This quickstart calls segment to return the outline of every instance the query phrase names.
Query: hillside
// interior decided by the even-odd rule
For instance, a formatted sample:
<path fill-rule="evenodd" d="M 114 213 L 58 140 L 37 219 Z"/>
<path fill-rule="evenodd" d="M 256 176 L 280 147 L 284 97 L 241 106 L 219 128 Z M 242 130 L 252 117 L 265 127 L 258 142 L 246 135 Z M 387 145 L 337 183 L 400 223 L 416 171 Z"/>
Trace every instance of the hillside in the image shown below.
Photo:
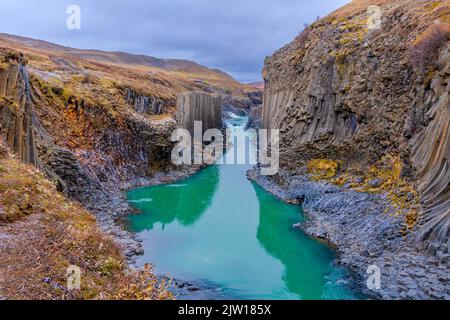
<path fill-rule="evenodd" d="M 117 103 L 124 103 L 121 98 L 138 108 L 137 104 L 142 104 L 146 113 L 155 114 L 172 114 L 176 105 L 175 98 L 177 94 L 188 91 L 202 91 L 210 93 L 214 92 L 228 97 L 239 107 L 249 107 L 250 103 L 248 95 L 256 91 L 254 87 L 242 84 L 220 70 L 210 69 L 191 61 L 171 59 L 160 59 L 143 55 L 136 55 L 123 52 L 107 52 L 96 50 L 82 50 L 61 46 L 43 41 L 17 36 L 5 34 L 0 34 L 0 48 L 18 51 L 26 56 L 29 71 L 33 74 L 52 85 L 61 87 L 75 94 L 80 93 L 84 95 L 96 95 L 95 89 L 109 91 L 116 88 L 115 93 L 122 97 L 116 97 Z M 151 100 L 143 103 L 142 100 Z"/>
<path fill-rule="evenodd" d="M 165 283 L 159 284 L 149 268 L 139 271 L 128 269 L 125 258 L 111 236 L 107 236 L 99 230 L 94 216 L 76 203 L 66 200 L 46 178 L 36 168 L 21 163 L 0 143 L 0 299 L 19 299 L 171 299 L 172 295 L 168 292 Z M 66 269 L 70 264 L 81 267 L 81 290 L 69 291 L 67 287 Z"/>
<path fill-rule="evenodd" d="M 250 83 L 247 85 L 253 86 L 251 87 L 257 88 L 263 90 L 264 90 L 264 83 L 262 80 L 261 82 L 256 82 Z"/>

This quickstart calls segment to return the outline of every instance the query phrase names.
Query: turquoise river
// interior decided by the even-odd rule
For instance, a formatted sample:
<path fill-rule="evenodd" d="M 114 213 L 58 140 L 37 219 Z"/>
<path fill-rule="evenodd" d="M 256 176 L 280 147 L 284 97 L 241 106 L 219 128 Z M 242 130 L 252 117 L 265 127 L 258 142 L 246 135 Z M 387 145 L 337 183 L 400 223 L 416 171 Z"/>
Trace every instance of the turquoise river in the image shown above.
<path fill-rule="evenodd" d="M 345 271 L 333 264 L 334 252 L 327 246 L 292 226 L 304 219 L 301 208 L 280 201 L 247 178 L 246 173 L 251 165 L 230 165 L 216 164 L 200 171 L 196 175 L 175 183 L 131 190 L 128 194 L 128 201 L 142 213 L 128 216 L 128 228 L 143 238 L 144 254 L 138 258 L 138 264 L 154 263 L 156 273 L 188 281 L 210 282 L 218 286 L 232 298 L 239 299 L 357 299 L 358 295 L 350 289 L 343 280 Z M 233 130 L 242 130 L 246 118 L 235 118 L 228 126 Z"/>

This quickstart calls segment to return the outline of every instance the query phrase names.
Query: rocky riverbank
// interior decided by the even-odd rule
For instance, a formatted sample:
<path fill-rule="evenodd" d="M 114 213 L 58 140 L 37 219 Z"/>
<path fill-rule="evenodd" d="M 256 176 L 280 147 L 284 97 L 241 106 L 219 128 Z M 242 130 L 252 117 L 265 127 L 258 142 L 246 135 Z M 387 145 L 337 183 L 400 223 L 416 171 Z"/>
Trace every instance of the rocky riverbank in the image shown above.
<path fill-rule="evenodd" d="M 141 244 L 141 239 L 133 233 L 128 231 L 124 225 L 124 217 L 130 214 L 136 213 L 136 210 L 130 206 L 126 199 L 125 191 L 135 188 L 170 183 L 184 179 L 198 172 L 202 168 L 199 166 L 187 166 L 166 172 L 158 172 L 151 177 L 139 178 L 122 183 L 119 187 L 111 184 L 106 184 L 103 190 L 94 195 L 91 200 L 82 204 L 90 211 L 95 214 L 100 227 L 104 232 L 112 235 L 121 246 L 129 264 L 136 267 L 135 262 L 137 256 L 142 254 L 143 250 Z"/>
<path fill-rule="evenodd" d="M 327 182 L 319 182 L 311 181 L 307 175 L 291 175 L 282 169 L 276 177 L 260 176 L 257 167 L 248 172 L 248 177 L 269 192 L 286 202 L 297 203 L 298 199 L 302 199 L 304 210 L 308 221 L 298 226 L 310 235 L 328 241 L 336 247 L 338 255 L 336 263 L 345 266 L 353 272 L 354 279 L 353 283 L 364 293 L 374 298 L 387 299 L 450 299 L 450 292 L 448 270 L 450 262 L 448 254 L 443 254 L 438 257 L 417 249 L 411 235 L 406 237 L 401 234 L 403 223 L 401 218 L 388 216 L 384 213 L 389 206 L 386 194 L 371 194 L 355 191 L 345 187 L 340 187 Z M 381 270 L 381 290 L 369 290 L 366 285 L 367 268 L 372 265 L 377 265 Z"/>

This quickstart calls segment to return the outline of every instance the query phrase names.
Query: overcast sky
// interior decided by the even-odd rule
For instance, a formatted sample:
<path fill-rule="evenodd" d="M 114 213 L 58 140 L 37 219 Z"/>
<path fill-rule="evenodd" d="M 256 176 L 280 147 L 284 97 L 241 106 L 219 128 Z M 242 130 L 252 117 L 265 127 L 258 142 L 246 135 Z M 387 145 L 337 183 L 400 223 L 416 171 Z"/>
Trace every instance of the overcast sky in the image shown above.
<path fill-rule="evenodd" d="M 221 69 L 243 82 L 260 81 L 264 58 L 294 38 L 303 28 L 304 23 L 311 23 L 319 16 L 324 16 L 350 0 L 146 0 L 124 0 L 120 1 L 108 0 L 0 0 L 0 32 L 31 37 L 77 48 L 106 50 L 145 54 L 161 58 L 176 58 L 192 60 L 209 67 Z M 66 21 L 69 16 L 66 12 L 68 6 L 74 4 L 81 8 L 81 30 L 71 30 L 66 27 Z"/>

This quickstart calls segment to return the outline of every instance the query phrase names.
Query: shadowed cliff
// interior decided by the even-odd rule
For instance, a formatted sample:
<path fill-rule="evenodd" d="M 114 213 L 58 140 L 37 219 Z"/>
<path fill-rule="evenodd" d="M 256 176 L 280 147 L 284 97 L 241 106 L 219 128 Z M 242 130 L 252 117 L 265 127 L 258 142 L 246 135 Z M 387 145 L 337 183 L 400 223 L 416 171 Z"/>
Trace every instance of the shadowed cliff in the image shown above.
<path fill-rule="evenodd" d="M 433 252 L 443 244 L 447 246 L 449 235 L 450 203 L 449 120 L 450 110 L 448 97 L 450 72 L 449 37 L 450 6 L 447 2 L 431 1 L 381 1 L 354 1 L 308 27 L 291 43 L 279 50 L 266 60 L 264 69 L 265 87 L 262 119 L 264 128 L 279 128 L 281 135 L 281 165 L 293 172 L 309 163 L 309 167 L 329 165 L 331 174 L 358 173 L 364 178 L 364 172 L 387 172 L 386 166 L 399 173 L 370 180 L 370 191 L 380 186 L 393 193 L 393 202 L 404 202 L 409 209 L 398 209 L 404 216 L 409 229 L 416 230 L 421 239 L 428 239 Z M 381 12 L 381 29 L 369 29 L 367 22 L 370 17 L 367 10 L 369 4 L 379 5 Z M 410 189 L 417 189 L 420 201 L 420 214 L 413 218 L 414 205 L 405 202 L 413 202 L 414 192 Z M 408 201 L 399 191 L 408 194 Z M 394 182 L 404 180 L 401 185 Z"/>

